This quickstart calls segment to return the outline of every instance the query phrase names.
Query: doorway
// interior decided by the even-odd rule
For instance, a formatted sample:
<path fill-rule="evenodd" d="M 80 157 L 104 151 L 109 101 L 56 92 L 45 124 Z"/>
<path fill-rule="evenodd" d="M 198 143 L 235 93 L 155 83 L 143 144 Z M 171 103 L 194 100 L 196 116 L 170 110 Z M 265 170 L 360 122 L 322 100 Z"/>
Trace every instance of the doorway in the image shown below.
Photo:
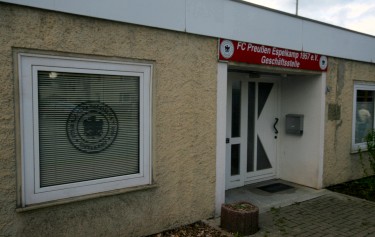
<path fill-rule="evenodd" d="M 277 77 L 273 76 L 261 76 L 257 78 L 249 78 L 249 73 L 235 72 L 228 72 L 227 99 L 227 115 L 226 138 L 226 189 L 236 188 L 251 183 L 265 180 L 275 178 L 277 174 L 277 156 L 279 109 L 279 81 Z"/>

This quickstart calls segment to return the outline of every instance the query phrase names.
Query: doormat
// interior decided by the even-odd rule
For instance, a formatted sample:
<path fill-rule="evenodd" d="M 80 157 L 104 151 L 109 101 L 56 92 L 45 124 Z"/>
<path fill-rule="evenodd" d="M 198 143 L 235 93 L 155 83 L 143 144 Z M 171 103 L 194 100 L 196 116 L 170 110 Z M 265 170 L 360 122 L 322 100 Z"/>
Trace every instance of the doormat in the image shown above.
<path fill-rule="evenodd" d="M 269 192 L 270 193 L 274 193 L 284 191 L 289 189 L 293 189 L 294 187 L 281 183 L 276 183 L 272 184 L 259 187 L 256 187 L 259 189 L 263 191 Z"/>

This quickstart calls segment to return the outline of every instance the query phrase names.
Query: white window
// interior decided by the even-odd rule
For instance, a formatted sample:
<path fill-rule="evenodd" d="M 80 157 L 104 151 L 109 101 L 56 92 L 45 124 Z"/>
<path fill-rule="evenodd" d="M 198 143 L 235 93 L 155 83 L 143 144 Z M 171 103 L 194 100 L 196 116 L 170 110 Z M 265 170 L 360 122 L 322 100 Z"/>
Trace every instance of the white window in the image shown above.
<path fill-rule="evenodd" d="M 375 85 L 360 84 L 356 84 L 354 87 L 353 119 L 352 144 L 352 151 L 358 151 L 359 149 L 363 150 L 367 149 L 366 140 L 366 136 L 374 127 L 374 112 L 375 102 Z"/>
<path fill-rule="evenodd" d="M 22 160 L 22 206 L 60 199 L 142 185 L 151 184 L 150 149 L 150 90 L 152 65 L 48 56 L 24 54 L 19 54 L 20 68 L 20 109 Z"/>

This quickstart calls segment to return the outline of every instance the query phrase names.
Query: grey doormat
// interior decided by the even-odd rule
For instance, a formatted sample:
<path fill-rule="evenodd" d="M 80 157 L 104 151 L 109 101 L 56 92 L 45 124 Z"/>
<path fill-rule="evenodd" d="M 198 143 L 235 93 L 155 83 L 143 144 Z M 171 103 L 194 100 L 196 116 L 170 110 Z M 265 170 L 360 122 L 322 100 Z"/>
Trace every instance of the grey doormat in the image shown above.
<path fill-rule="evenodd" d="M 273 184 L 267 185 L 259 187 L 256 187 L 259 189 L 270 193 L 274 193 L 290 189 L 293 189 L 294 187 L 281 183 L 275 183 Z"/>

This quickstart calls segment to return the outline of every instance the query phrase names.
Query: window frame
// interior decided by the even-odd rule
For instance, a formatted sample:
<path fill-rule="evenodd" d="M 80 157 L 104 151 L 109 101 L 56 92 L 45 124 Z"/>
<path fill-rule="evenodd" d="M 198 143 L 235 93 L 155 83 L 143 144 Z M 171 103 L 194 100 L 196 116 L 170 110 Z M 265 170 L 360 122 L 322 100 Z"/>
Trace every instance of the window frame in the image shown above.
<path fill-rule="evenodd" d="M 375 84 L 360 83 L 356 83 L 354 84 L 353 103 L 352 123 L 352 152 L 357 152 L 360 150 L 364 151 L 367 150 L 367 146 L 366 142 L 358 143 L 355 142 L 357 117 L 357 93 L 359 90 L 372 91 L 375 93 Z M 375 127 L 375 116 L 373 116 L 372 121 L 374 129 Z M 374 102 L 374 112 L 375 110 L 375 100 Z"/>
<path fill-rule="evenodd" d="M 19 69 L 19 90 L 20 106 L 19 110 L 20 116 L 20 121 L 22 185 L 21 205 L 25 207 L 29 205 L 62 199 L 103 192 L 151 184 L 151 84 L 153 64 L 133 63 L 117 61 L 94 60 L 90 59 L 44 55 L 19 53 L 18 55 Z M 40 187 L 39 172 L 39 136 L 38 103 L 38 71 L 46 69 L 61 72 L 84 73 L 90 73 L 106 75 L 112 75 L 135 76 L 139 77 L 140 82 L 139 129 L 139 168 L 140 172 L 136 174 L 72 183 L 47 187 Z"/>

